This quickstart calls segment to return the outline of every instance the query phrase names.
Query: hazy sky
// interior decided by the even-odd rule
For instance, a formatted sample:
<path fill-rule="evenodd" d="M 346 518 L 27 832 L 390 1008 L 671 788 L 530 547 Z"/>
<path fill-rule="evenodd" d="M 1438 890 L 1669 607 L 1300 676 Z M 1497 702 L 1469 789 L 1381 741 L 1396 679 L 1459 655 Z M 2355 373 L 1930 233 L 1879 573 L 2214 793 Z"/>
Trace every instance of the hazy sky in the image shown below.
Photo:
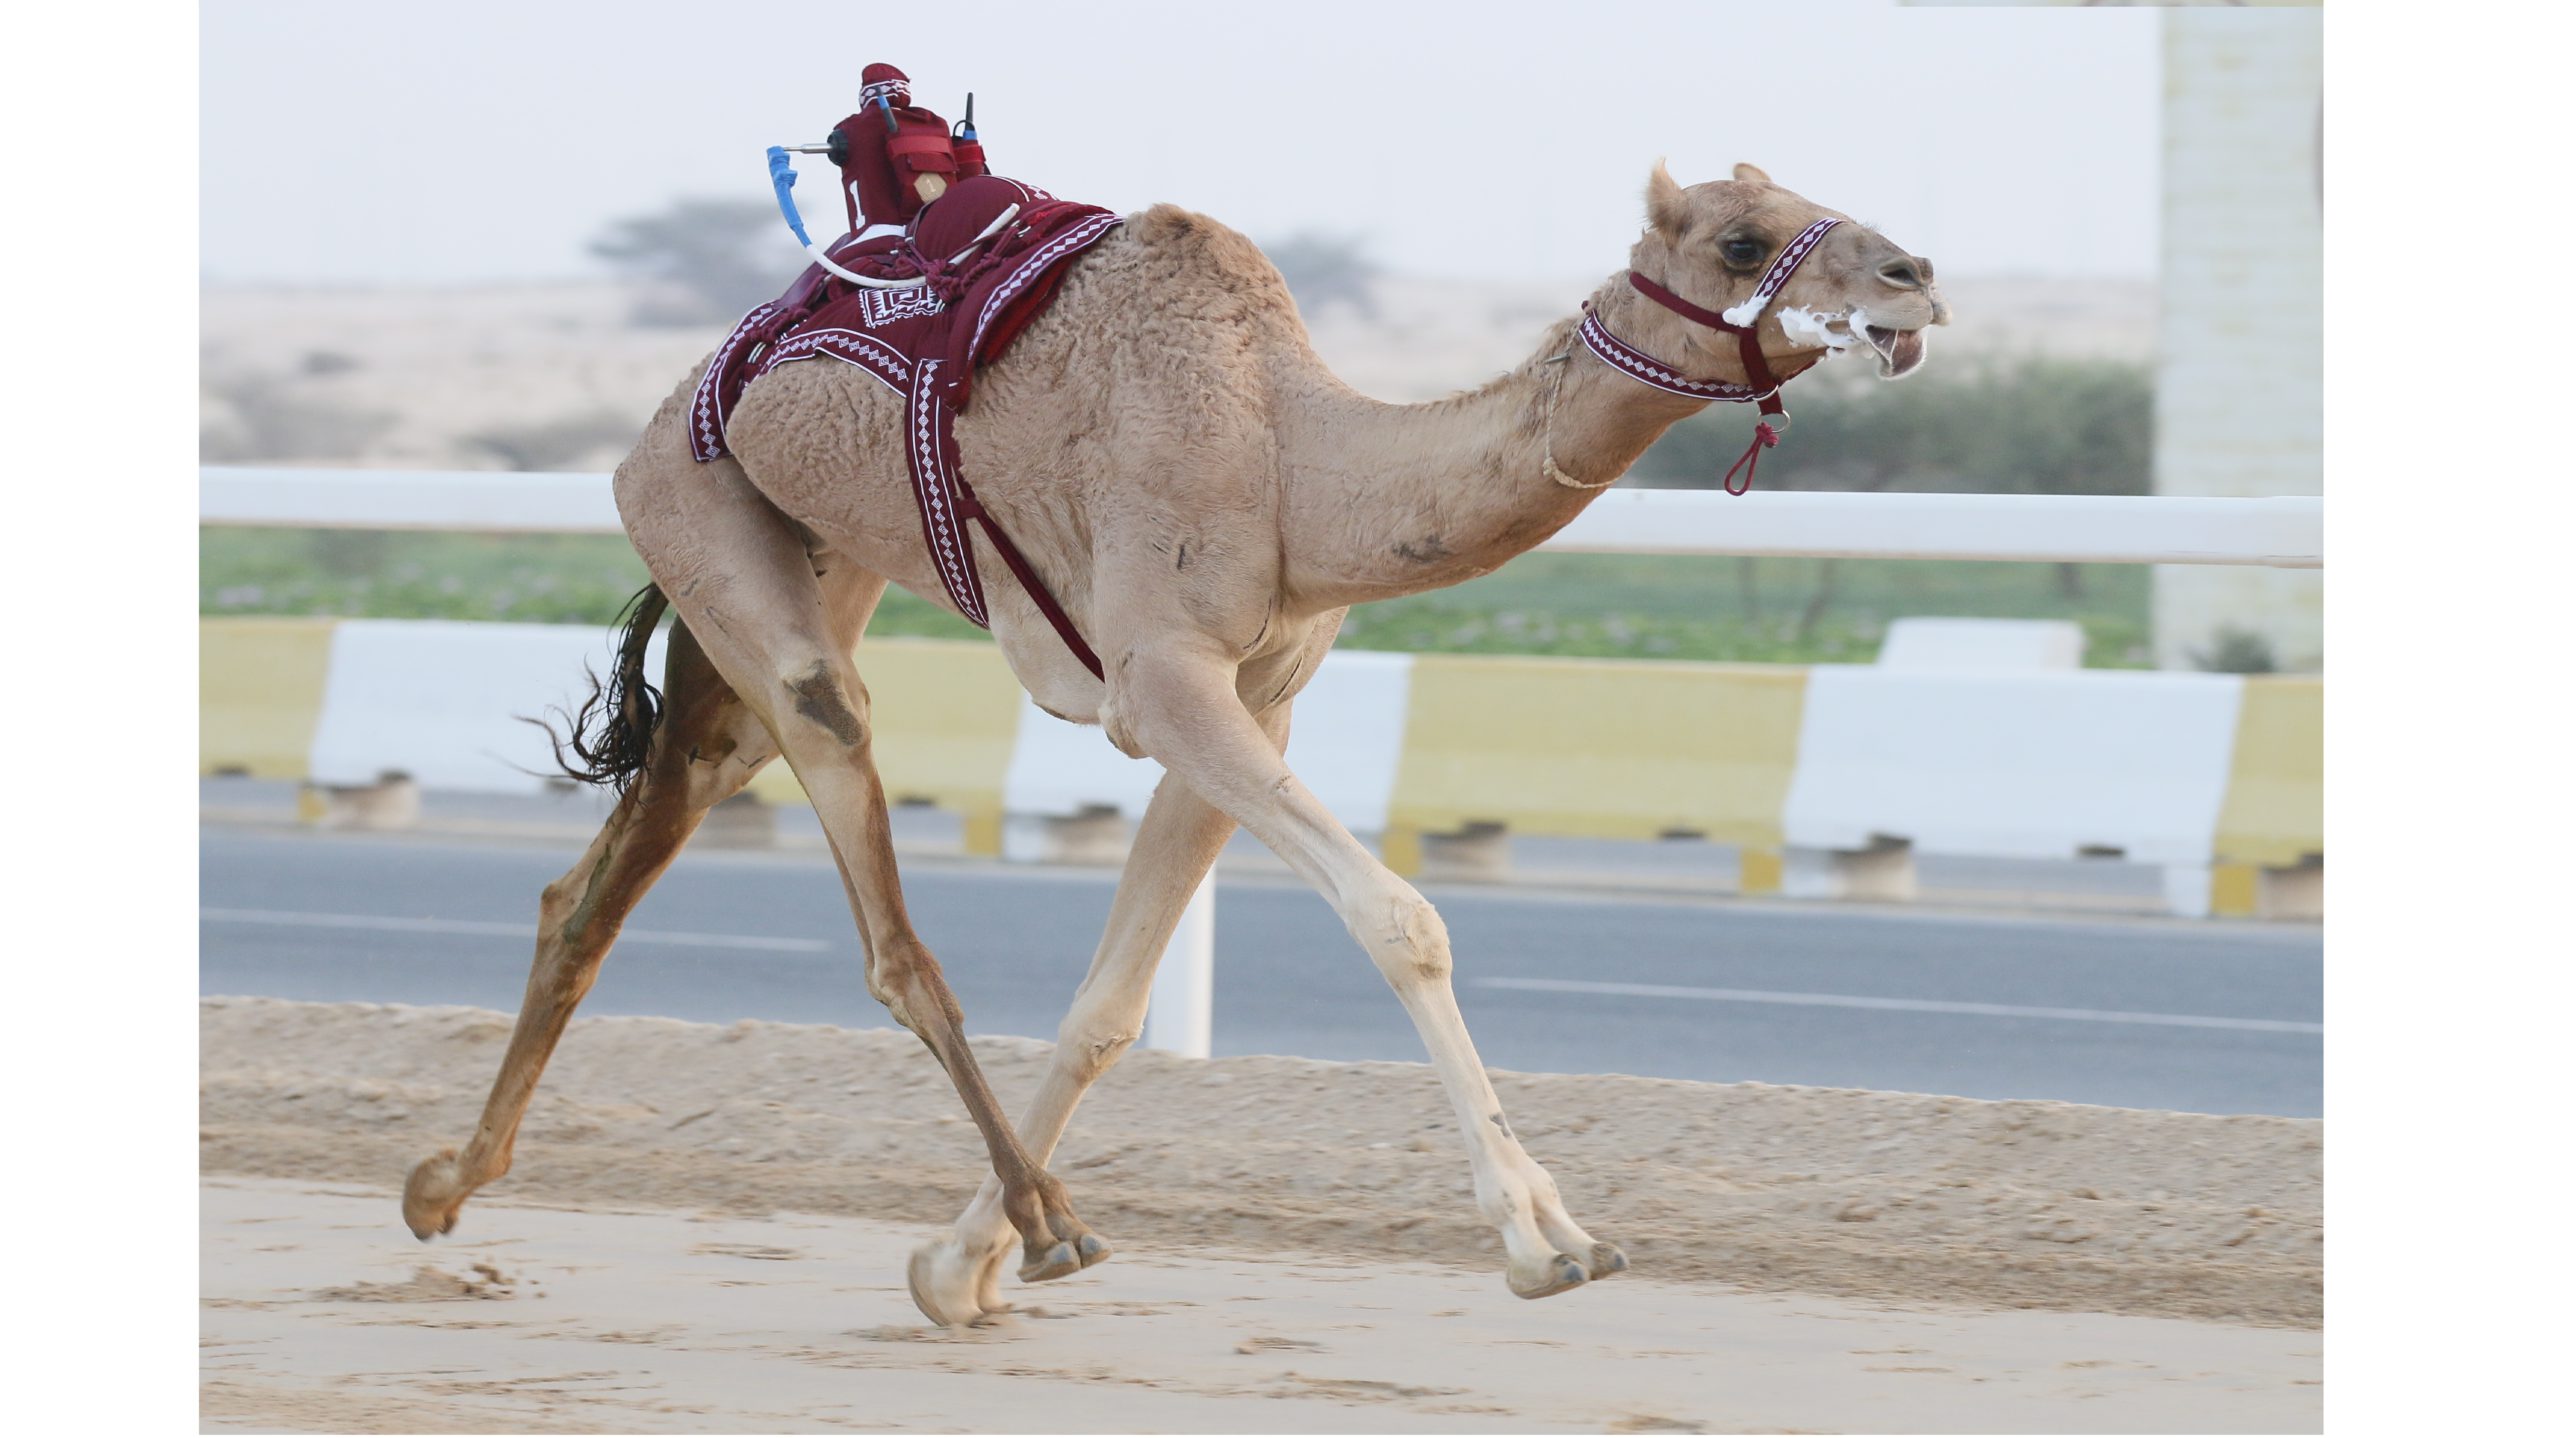
<path fill-rule="evenodd" d="M 1391 269 L 1479 277 L 1593 277 L 1617 267 L 1638 229 L 1641 180 L 1657 154 L 1685 184 L 1718 177 L 1740 158 L 1960 274 L 2137 275 L 2156 271 L 2159 75 L 2157 17 L 2143 8 L 1909 9 L 1882 0 L 1368 3 L 835 3 L 477 0 L 399 7 L 287 0 L 214 0 L 202 7 L 202 264 L 208 282 L 430 284 L 597 275 L 583 247 L 608 221 L 686 196 L 769 197 L 762 148 L 817 139 L 850 108 L 862 63 L 884 58 L 908 71 L 923 105 L 954 117 L 972 88 L 993 167 L 1068 196 L 1124 209 L 1173 200 L 1268 239 L 1306 228 L 1361 234 Z M 814 226 L 842 227 L 823 157 L 802 157 L 799 197 Z M 992 38 L 963 42 L 913 15 L 994 26 Z M 797 252 L 777 215 L 775 245 Z"/>

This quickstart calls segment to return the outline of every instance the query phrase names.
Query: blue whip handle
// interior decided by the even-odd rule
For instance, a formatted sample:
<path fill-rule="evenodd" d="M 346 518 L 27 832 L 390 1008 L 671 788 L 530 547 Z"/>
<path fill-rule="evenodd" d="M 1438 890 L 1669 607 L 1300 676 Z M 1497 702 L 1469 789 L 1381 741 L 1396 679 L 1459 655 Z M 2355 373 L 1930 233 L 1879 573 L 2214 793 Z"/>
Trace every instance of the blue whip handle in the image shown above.
<path fill-rule="evenodd" d="M 811 247 L 812 243 L 794 201 L 791 191 L 797 180 L 789 152 L 782 146 L 770 146 L 767 151 L 768 165 L 779 206 L 791 230 L 804 248 Z"/>

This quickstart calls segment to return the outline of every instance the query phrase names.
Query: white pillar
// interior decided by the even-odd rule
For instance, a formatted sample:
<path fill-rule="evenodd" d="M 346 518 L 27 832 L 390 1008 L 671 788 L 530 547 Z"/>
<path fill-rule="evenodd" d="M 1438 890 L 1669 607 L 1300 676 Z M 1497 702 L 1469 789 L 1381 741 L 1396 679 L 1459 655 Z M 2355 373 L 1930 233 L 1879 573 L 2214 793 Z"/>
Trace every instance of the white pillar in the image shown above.
<path fill-rule="evenodd" d="M 1214 865 L 1203 879 L 1178 922 L 1154 979 L 1142 1039 L 1143 1046 L 1198 1058 L 1210 1057 L 1212 1013 L 1214 924 L 1216 872 Z"/>
<path fill-rule="evenodd" d="M 2323 493 L 2323 222 L 2319 173 L 2324 13 L 2318 8 L 2215 7 L 2170 9 L 2160 17 L 2164 48 L 2161 299 L 2153 493 L 2162 496 L 2309 496 Z M 2226 627 L 2266 640 L 2281 670 L 2318 670 L 2323 650 L 2321 574 L 2286 570 L 2173 565 L 2154 570 L 2152 609 L 2153 663 L 2164 669 L 2196 668 Z"/>

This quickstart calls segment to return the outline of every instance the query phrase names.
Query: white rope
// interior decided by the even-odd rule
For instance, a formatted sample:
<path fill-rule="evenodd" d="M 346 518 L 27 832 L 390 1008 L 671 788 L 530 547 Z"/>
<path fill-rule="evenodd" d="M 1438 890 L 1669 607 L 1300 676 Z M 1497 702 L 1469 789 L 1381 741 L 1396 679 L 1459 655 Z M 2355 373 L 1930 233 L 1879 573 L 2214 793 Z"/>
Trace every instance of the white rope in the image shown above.
<path fill-rule="evenodd" d="M 1545 476 L 1563 486 L 1578 490 L 1602 490 L 1612 486 L 1617 479 L 1597 482 L 1585 482 L 1577 480 L 1562 470 L 1554 461 L 1550 439 L 1543 469 Z"/>
<path fill-rule="evenodd" d="M 1542 436 L 1545 450 L 1542 471 L 1544 477 L 1571 489 L 1587 491 L 1602 490 L 1614 485 L 1618 477 L 1598 482 L 1580 481 L 1561 469 L 1554 459 L 1552 448 L 1552 418 L 1555 405 L 1560 401 L 1564 378 L 1563 370 L 1559 368 L 1554 381 L 1547 394 L 1546 419 L 1542 426 Z M 1573 345 L 1569 341 L 1566 349 L 1544 363 L 1561 366 L 1570 358 Z"/>
<path fill-rule="evenodd" d="M 924 285 L 927 280 L 922 276 L 896 281 L 882 280 L 855 273 L 833 262 L 814 244 L 803 245 L 817 263 L 835 275 L 859 286 L 876 289 L 891 290 L 911 289 Z"/>

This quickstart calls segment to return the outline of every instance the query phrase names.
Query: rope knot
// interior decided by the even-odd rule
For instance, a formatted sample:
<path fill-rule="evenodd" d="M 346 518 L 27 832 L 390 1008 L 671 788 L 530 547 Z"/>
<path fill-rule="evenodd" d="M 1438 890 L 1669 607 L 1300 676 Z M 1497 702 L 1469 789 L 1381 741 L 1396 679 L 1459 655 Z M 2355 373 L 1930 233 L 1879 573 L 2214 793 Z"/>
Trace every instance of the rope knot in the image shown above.
<path fill-rule="evenodd" d="M 1757 460 L 1762 450 L 1775 448 L 1779 441 L 1779 431 L 1764 419 L 1756 427 L 1752 440 L 1741 457 L 1737 459 L 1724 476 L 1723 485 L 1727 493 L 1738 497 L 1747 493 L 1756 475 Z M 1734 480 L 1737 471 L 1742 477 L 1740 485 L 1736 487 Z"/>

